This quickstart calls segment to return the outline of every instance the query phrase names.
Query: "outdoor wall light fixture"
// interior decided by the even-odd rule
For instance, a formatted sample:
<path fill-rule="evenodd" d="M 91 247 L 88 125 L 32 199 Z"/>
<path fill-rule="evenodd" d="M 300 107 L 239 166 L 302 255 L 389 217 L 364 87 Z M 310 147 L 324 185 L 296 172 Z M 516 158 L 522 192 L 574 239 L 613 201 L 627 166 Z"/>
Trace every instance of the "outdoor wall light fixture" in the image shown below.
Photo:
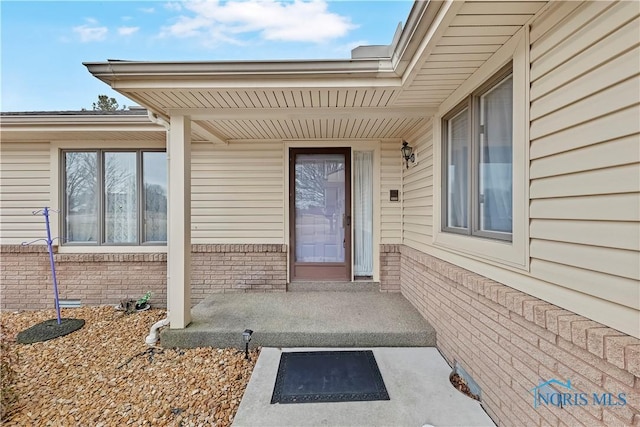
<path fill-rule="evenodd" d="M 251 338 L 253 331 L 249 329 L 245 329 L 242 334 L 242 337 L 245 344 L 245 359 L 249 359 L 248 347 L 251 340 Z"/>
<path fill-rule="evenodd" d="M 409 144 L 407 141 L 403 141 L 401 150 L 404 161 L 405 160 L 407 170 L 409 167 L 409 162 L 414 163 L 415 163 L 415 153 L 413 153 L 413 149 Z"/>

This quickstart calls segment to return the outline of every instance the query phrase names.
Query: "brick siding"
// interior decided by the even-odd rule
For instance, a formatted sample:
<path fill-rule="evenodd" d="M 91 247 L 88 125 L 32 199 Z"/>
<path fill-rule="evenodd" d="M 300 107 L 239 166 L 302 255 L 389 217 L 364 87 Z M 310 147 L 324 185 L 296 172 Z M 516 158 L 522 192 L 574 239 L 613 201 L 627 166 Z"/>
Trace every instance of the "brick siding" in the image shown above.
<path fill-rule="evenodd" d="M 400 292 L 400 245 L 390 244 L 380 245 L 380 292 Z"/>
<path fill-rule="evenodd" d="M 157 307 L 166 307 L 166 253 L 88 254 L 56 254 L 54 256 L 58 280 L 59 298 L 64 299 L 79 299 L 83 305 L 117 304 L 122 298 L 139 298 L 149 289 L 152 293 L 151 303 Z M 286 245 L 192 245 L 192 305 L 198 303 L 208 294 L 218 292 L 247 292 L 284 291 L 286 287 Z M 53 292 L 48 253 L 45 246 L 2 245 L 0 249 L 0 309 L 5 310 L 53 308 Z"/>
<path fill-rule="evenodd" d="M 144 254 L 140 253 L 108 254 L 101 253 L 79 254 L 54 254 L 58 284 L 59 299 L 79 299 L 83 305 L 117 304 L 121 299 L 137 299 L 147 291 L 152 291 L 151 303 L 155 306 L 166 307 L 166 254 L 156 253 Z M 46 246 L 33 246 L 5 245 L 0 248 L 0 289 L 2 293 L 0 308 L 3 310 L 52 308 L 54 300 L 49 258 Z"/>
<path fill-rule="evenodd" d="M 192 245 L 192 286 L 191 290 L 192 304 L 196 304 L 205 298 L 207 294 L 225 292 L 286 292 L 287 278 L 287 254 L 286 245 L 280 244 L 223 244 L 219 245 Z"/>
<path fill-rule="evenodd" d="M 483 407 L 498 425 L 580 425 L 591 426 L 640 425 L 640 340 L 481 276 L 405 246 L 401 246 L 401 292 L 436 329 L 438 347 L 450 364 L 459 363 L 481 387 Z M 590 404 L 581 406 L 566 405 L 562 408 L 551 405 L 533 406 L 533 387 L 552 378 L 571 381 L 572 393 L 587 393 Z M 592 393 L 626 393 L 626 406 L 604 406 L 592 404 Z"/>

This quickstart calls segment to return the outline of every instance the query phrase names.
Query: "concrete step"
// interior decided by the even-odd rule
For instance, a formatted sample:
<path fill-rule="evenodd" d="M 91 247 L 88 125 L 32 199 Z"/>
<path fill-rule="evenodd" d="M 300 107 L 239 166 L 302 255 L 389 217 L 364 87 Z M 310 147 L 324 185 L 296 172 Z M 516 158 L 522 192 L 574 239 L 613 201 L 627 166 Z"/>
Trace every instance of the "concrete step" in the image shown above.
<path fill-rule="evenodd" d="M 165 329 L 161 335 L 161 345 L 168 348 L 177 347 L 187 348 L 200 347 L 234 347 L 243 350 L 242 332 L 246 329 L 254 330 L 250 346 L 279 347 L 432 347 L 436 345 L 435 331 L 408 301 L 401 294 L 373 292 L 289 292 L 281 293 L 213 294 L 192 309 L 192 323 L 183 329 Z"/>
<path fill-rule="evenodd" d="M 287 289 L 290 292 L 379 292 L 380 289 L 379 282 L 367 281 L 342 282 L 326 281 L 319 282 L 317 281 L 297 281 L 288 284 Z"/>
<path fill-rule="evenodd" d="M 299 347 L 325 347 L 329 348 L 340 347 L 350 348 L 371 347 L 435 347 L 435 337 L 431 338 L 431 333 L 426 331 L 406 332 L 386 332 L 382 333 L 364 332 L 329 332 L 325 333 L 292 331 L 256 331 L 253 335 L 250 345 L 251 350 L 259 346 L 264 347 L 290 348 Z M 241 335 L 242 331 L 190 331 L 186 328 L 183 333 L 176 330 L 165 330 L 161 335 L 161 346 L 168 348 L 189 348 L 204 347 L 245 349 Z"/>

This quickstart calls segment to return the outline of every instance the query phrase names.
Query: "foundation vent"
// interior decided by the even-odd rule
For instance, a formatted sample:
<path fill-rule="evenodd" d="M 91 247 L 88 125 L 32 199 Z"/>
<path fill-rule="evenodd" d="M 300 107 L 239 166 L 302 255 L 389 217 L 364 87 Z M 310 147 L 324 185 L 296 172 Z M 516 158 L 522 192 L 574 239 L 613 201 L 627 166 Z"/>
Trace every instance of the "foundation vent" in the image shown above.
<path fill-rule="evenodd" d="M 81 300 L 77 299 L 61 299 L 60 301 L 59 299 L 59 304 L 60 308 L 80 308 L 81 306 Z"/>

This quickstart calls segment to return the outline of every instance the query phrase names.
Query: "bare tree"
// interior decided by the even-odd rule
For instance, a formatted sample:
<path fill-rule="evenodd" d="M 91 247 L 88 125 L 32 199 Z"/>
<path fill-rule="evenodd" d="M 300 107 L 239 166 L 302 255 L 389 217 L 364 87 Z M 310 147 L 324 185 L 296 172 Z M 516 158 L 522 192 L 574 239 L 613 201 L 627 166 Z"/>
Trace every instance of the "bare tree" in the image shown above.
<path fill-rule="evenodd" d="M 97 163 L 97 157 L 95 152 L 68 152 L 65 157 L 65 208 L 67 219 L 65 231 L 65 236 L 69 241 L 88 240 L 92 241 L 97 238 L 95 221 L 88 218 L 95 218 L 97 207 L 98 176 Z"/>
<path fill-rule="evenodd" d="M 329 162 L 322 162 L 300 163 L 296 165 L 295 175 L 296 195 L 296 203 L 298 207 L 305 208 L 313 206 L 324 206 L 326 182 L 332 174 L 336 173 L 344 169 L 344 164 L 339 162 L 331 161 Z"/>
<path fill-rule="evenodd" d="M 106 95 L 98 95 L 98 101 L 92 104 L 92 109 L 95 111 L 114 111 L 118 110 L 119 105 L 116 99 L 112 97 L 110 98 Z M 124 104 L 121 109 L 124 110 L 127 108 Z"/>
<path fill-rule="evenodd" d="M 98 152 L 67 152 L 65 159 L 65 196 L 66 200 L 65 207 L 67 218 L 66 238 L 71 241 L 84 240 L 96 240 L 98 228 L 96 222 L 100 191 L 98 187 L 100 173 L 98 169 Z M 104 156 L 104 189 L 106 209 L 112 209 L 114 195 L 129 193 L 135 186 L 135 173 L 128 169 L 119 156 Z"/>

